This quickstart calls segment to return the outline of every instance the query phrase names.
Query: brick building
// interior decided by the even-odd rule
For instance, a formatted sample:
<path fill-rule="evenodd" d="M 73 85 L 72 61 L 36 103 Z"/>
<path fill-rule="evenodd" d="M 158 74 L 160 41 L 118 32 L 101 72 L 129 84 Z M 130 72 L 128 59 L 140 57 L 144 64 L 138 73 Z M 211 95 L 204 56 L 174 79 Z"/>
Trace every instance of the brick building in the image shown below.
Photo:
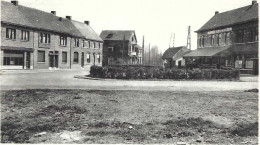
<path fill-rule="evenodd" d="M 254 0 L 253 0 L 251 4 L 247 6 L 232 10 L 226 12 L 220 13 L 216 11 L 214 16 L 205 24 L 198 30 L 196 31 L 198 40 L 197 43 L 197 49 L 185 55 L 184 56 L 187 61 L 193 61 L 197 63 L 202 66 L 208 66 L 220 68 L 224 67 L 228 67 L 239 68 L 242 73 L 249 73 L 258 74 L 258 10 L 258 3 Z"/>
<path fill-rule="evenodd" d="M 47 69 L 51 68 L 68 69 L 72 69 L 88 67 L 92 65 L 102 65 L 102 55 L 103 41 L 93 29 L 89 25 L 89 21 L 85 21 L 84 23 L 72 20 L 72 16 L 66 16 L 66 18 L 58 17 L 55 11 L 49 13 L 35 9 L 19 5 L 18 6 L 18 1 L 13 1 L 9 2 L 1 1 L 1 40 L 0 63 L 1 69 Z"/>
<path fill-rule="evenodd" d="M 131 30 L 103 30 L 100 35 L 100 37 L 104 40 L 103 59 L 103 65 L 107 65 L 134 64 L 142 64 L 143 59 L 142 58 L 142 49 L 137 43 L 137 41 L 135 31 Z"/>

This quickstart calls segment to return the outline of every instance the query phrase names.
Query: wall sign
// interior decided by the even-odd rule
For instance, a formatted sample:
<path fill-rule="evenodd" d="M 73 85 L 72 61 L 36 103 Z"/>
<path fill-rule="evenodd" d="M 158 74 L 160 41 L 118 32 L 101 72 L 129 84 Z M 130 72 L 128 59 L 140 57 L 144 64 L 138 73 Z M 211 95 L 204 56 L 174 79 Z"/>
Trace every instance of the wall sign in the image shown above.
<path fill-rule="evenodd" d="M 224 28 L 226 29 L 215 30 L 207 32 L 207 34 L 212 34 L 225 32 L 232 31 L 232 28 Z"/>

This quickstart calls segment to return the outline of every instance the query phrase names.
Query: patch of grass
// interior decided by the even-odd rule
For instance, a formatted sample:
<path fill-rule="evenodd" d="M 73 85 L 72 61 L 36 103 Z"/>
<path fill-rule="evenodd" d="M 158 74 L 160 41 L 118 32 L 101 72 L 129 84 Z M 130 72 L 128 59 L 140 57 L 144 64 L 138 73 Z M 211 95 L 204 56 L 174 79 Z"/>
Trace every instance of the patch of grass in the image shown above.
<path fill-rule="evenodd" d="M 237 135 L 243 137 L 253 136 L 257 136 L 258 134 L 258 122 L 254 122 L 256 123 L 242 123 L 238 124 L 235 128 L 230 129 L 229 131 L 231 134 L 236 136 Z"/>

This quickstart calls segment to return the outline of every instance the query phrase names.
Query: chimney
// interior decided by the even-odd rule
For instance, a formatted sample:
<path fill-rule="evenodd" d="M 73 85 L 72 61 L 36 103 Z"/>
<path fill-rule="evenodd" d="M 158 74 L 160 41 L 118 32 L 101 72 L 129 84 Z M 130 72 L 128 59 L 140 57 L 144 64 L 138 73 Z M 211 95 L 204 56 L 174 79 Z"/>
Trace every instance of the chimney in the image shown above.
<path fill-rule="evenodd" d="M 215 15 L 219 14 L 219 11 L 215 11 Z"/>
<path fill-rule="evenodd" d="M 71 20 L 71 16 L 67 16 L 65 17 L 69 20 Z"/>
<path fill-rule="evenodd" d="M 56 15 L 56 11 L 52 11 L 50 12 L 54 15 Z"/>
<path fill-rule="evenodd" d="M 18 1 L 16 0 L 12 0 L 11 3 L 16 6 L 18 6 Z"/>
<path fill-rule="evenodd" d="M 62 17 L 59 17 L 59 21 L 62 21 Z"/>
<path fill-rule="evenodd" d="M 84 21 L 85 24 L 89 25 L 91 23 L 88 21 Z"/>
<path fill-rule="evenodd" d="M 252 5 L 257 4 L 257 0 L 252 0 Z"/>

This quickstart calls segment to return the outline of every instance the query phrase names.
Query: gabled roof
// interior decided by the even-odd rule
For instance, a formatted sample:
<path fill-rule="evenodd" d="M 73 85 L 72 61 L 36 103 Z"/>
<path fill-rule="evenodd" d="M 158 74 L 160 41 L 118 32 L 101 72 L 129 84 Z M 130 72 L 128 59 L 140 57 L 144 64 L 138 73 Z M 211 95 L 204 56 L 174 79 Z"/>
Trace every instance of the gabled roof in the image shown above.
<path fill-rule="evenodd" d="M 95 31 L 88 25 L 84 23 L 71 20 L 73 21 L 70 22 L 72 22 L 74 26 L 78 29 L 81 34 L 82 35 L 87 39 L 94 40 L 103 41 Z"/>
<path fill-rule="evenodd" d="M 173 59 L 173 56 L 174 58 L 176 54 L 181 50 L 186 50 L 183 52 L 187 52 L 188 50 L 186 46 L 179 46 L 181 47 L 176 47 L 168 48 L 164 53 L 162 57 L 164 59 Z"/>
<path fill-rule="evenodd" d="M 67 19 L 65 18 L 61 18 L 50 13 L 45 12 L 43 11 L 28 7 L 19 5 L 16 6 L 11 3 L 3 1 L 1 1 L 1 22 L 16 25 L 22 26 L 29 27 L 36 29 L 49 31 L 67 34 L 77 37 L 79 37 L 89 39 L 102 41 L 100 37 L 92 30 L 89 25 L 85 24 L 85 26 L 83 26 L 79 27 L 78 24 L 73 24 L 78 22 Z M 85 28 L 86 30 L 83 29 Z"/>
<path fill-rule="evenodd" d="M 216 14 L 205 24 L 198 30 L 196 31 L 199 32 L 208 30 L 212 30 L 214 29 L 223 27 L 228 26 L 234 25 L 235 24 L 242 23 L 250 21 L 258 20 L 258 3 L 254 4 L 236 9 L 221 13 Z"/>
<path fill-rule="evenodd" d="M 104 40 L 129 40 L 130 40 L 132 35 L 133 33 L 136 39 L 135 31 L 133 30 L 103 30 L 100 35 L 100 37 Z M 109 34 L 109 38 L 108 36 Z M 124 37 L 125 35 L 125 39 Z"/>

